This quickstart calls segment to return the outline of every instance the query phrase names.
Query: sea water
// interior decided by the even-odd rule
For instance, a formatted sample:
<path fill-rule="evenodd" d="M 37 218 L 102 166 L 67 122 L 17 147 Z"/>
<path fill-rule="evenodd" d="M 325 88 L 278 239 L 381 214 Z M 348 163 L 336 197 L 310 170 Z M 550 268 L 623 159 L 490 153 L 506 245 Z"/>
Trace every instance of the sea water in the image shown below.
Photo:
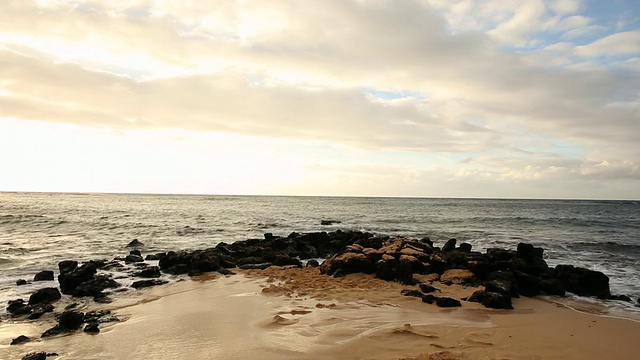
<path fill-rule="evenodd" d="M 612 293 L 631 296 L 635 303 L 640 295 L 640 203 L 633 201 L 410 198 L 250 196 L 103 194 L 23 193 L 0 193 L 0 304 L 18 296 L 27 297 L 33 286 L 17 287 L 14 282 L 20 278 L 31 280 L 35 273 L 42 270 L 57 270 L 57 263 L 62 260 L 109 259 L 127 254 L 126 245 L 135 238 L 144 243 L 143 253 L 212 247 L 219 243 L 263 237 L 264 232 L 284 237 L 293 231 L 302 232 L 345 230 L 360 230 L 382 235 L 398 235 L 418 238 L 429 237 L 440 247 L 450 238 L 472 244 L 475 251 L 482 251 L 494 247 L 513 249 L 522 241 L 545 249 L 544 256 L 549 265 L 570 264 L 604 272 L 609 276 Z M 634 305 L 613 302 L 624 311 L 640 312 Z M 333 225 L 321 225 L 321 220 L 334 220 Z"/>

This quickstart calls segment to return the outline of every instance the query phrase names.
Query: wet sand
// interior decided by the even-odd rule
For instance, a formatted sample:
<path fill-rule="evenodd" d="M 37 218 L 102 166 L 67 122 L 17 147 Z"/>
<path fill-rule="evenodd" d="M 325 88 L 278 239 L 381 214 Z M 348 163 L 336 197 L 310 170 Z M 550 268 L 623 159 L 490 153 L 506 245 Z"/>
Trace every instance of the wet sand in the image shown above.
<path fill-rule="evenodd" d="M 354 274 L 338 279 L 320 275 L 317 269 L 272 268 L 262 271 L 249 271 L 233 276 L 190 280 L 128 294 L 109 306 L 124 322 L 103 324 L 101 333 L 94 335 L 79 333 L 13 346 L 8 345 L 12 338 L 22 334 L 36 337 L 52 324 L 42 321 L 18 324 L 0 324 L 0 359 L 19 359 L 30 351 L 57 352 L 62 359 L 381 359 L 636 359 L 638 350 L 635 340 L 640 331 L 640 323 L 579 312 L 546 300 L 524 298 L 514 299 L 515 311 L 492 310 L 475 303 L 463 302 L 462 308 L 442 309 L 416 298 L 401 296 L 399 292 L 408 286 L 376 279 L 370 275 Z M 466 297 L 476 289 L 457 285 L 447 286 L 435 281 L 434 285 L 443 291 L 437 296 Z"/>

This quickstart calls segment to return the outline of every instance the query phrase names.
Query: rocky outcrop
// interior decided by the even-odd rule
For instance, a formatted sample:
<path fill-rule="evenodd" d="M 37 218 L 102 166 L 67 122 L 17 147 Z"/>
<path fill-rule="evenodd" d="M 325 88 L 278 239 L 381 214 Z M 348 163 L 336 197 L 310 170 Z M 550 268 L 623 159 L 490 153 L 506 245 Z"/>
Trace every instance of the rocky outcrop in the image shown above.
<path fill-rule="evenodd" d="M 555 269 L 555 277 L 561 281 L 567 291 L 571 292 L 577 295 L 586 296 L 594 296 L 603 299 L 609 299 L 612 297 L 609 286 L 609 278 L 601 272 L 573 266 L 569 265 L 558 265 Z"/>

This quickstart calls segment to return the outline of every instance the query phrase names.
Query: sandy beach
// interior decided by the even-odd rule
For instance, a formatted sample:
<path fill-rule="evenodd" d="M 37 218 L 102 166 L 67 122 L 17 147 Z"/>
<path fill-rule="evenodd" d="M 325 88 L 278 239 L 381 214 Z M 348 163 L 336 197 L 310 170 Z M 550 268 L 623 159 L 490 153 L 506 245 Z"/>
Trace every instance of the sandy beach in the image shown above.
<path fill-rule="evenodd" d="M 103 324 L 100 334 L 92 335 L 80 332 L 14 346 L 7 345 L 20 334 L 36 337 L 52 324 L 42 321 L 0 325 L 0 359 L 18 359 L 33 350 L 59 354 L 60 359 L 352 359 L 634 359 L 637 355 L 637 346 L 634 341 L 640 330 L 639 322 L 576 311 L 548 300 L 522 297 L 514 300 L 515 310 L 490 310 L 477 303 L 463 302 L 463 307 L 445 309 L 424 303 L 418 298 L 402 296 L 399 291 L 408 287 L 395 282 L 388 282 L 363 274 L 352 274 L 338 279 L 319 274 L 316 268 L 303 269 L 272 267 L 264 271 L 252 270 L 230 276 L 202 277 L 128 294 L 108 306 L 123 322 Z M 441 295 L 460 299 L 470 295 L 476 288 L 457 285 L 447 286 L 436 281 L 432 284 L 441 290 Z"/>

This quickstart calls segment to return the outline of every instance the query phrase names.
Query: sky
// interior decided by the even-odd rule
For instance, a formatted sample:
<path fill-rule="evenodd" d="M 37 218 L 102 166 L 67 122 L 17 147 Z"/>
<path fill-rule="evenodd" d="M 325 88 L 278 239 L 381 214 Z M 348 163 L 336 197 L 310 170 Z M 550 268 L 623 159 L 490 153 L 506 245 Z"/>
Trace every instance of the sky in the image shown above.
<path fill-rule="evenodd" d="M 296 0 L 160 1 L 2 0 L 0 7 L 0 191 L 23 191 L 367 196 L 640 199 L 640 2 L 634 0 Z"/>

